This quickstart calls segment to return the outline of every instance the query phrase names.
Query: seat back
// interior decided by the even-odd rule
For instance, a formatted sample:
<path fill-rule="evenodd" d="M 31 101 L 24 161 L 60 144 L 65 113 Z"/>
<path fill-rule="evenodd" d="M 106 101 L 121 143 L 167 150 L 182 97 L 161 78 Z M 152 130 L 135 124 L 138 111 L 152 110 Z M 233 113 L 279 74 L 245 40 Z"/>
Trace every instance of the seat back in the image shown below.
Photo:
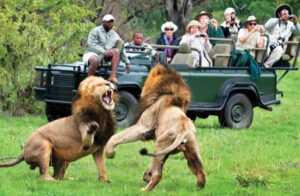
<path fill-rule="evenodd" d="M 190 67 L 193 67 L 193 64 L 194 60 L 191 51 L 190 47 L 185 43 L 184 43 L 180 45 L 178 51 L 173 58 L 171 62 L 171 64 L 185 64 Z"/>
<path fill-rule="evenodd" d="M 213 61 L 213 65 L 217 67 L 227 67 L 229 62 L 230 54 L 230 53 L 232 49 L 232 45 L 227 43 L 217 43 L 213 48 L 211 54 Z"/>

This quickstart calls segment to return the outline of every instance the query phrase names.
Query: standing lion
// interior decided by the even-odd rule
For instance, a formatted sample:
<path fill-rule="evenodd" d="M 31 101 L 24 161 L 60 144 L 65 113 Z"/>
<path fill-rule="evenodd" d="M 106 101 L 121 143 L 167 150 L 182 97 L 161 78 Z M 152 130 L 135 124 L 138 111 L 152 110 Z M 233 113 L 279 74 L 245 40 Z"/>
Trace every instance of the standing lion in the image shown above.
<path fill-rule="evenodd" d="M 114 85 L 108 81 L 100 77 L 90 76 L 81 82 L 79 87 L 77 96 L 72 105 L 72 115 L 68 117 L 62 118 L 51 122 L 41 127 L 31 135 L 24 147 L 22 154 L 15 160 L 5 163 L 0 163 L 0 167 L 10 167 L 24 161 L 29 164 L 31 169 L 39 168 L 42 179 L 46 180 L 63 179 L 64 175 L 69 163 L 87 155 L 92 154 L 96 163 L 99 174 L 99 180 L 104 181 L 108 181 L 106 173 L 103 152 L 104 146 L 110 137 L 114 134 L 115 124 L 112 113 L 115 106 L 115 102 Z M 53 177 L 49 175 L 49 165 L 54 166 L 54 173 Z"/>
<path fill-rule="evenodd" d="M 163 165 L 170 154 L 182 152 L 187 160 L 190 170 L 196 175 L 198 187 L 204 187 L 206 179 L 199 151 L 196 135 L 196 129 L 191 119 L 188 118 L 185 113 L 191 100 L 191 93 L 189 88 L 180 75 L 173 70 L 164 65 L 158 64 L 151 70 L 142 90 L 139 108 L 138 120 L 136 124 L 111 137 L 105 148 L 105 153 L 107 157 L 112 158 L 115 153 L 115 149 L 118 145 L 139 140 L 155 139 L 155 145 L 156 153 L 148 153 L 146 149 L 141 150 L 141 155 L 153 156 L 152 164 L 144 174 L 144 180 L 149 184 L 142 190 L 147 191 L 152 190 L 159 182 L 162 176 Z"/>

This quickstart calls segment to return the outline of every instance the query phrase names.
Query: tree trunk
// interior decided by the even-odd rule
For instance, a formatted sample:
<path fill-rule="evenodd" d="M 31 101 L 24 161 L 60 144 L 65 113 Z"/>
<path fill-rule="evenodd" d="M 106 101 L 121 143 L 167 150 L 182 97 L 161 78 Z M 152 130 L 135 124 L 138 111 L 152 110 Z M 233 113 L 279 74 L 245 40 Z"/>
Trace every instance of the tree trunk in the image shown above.
<path fill-rule="evenodd" d="M 167 20 L 172 21 L 178 26 L 178 33 L 183 35 L 185 27 L 188 21 L 187 22 L 189 15 L 190 17 L 192 6 L 192 0 L 165 0 L 167 15 Z"/>

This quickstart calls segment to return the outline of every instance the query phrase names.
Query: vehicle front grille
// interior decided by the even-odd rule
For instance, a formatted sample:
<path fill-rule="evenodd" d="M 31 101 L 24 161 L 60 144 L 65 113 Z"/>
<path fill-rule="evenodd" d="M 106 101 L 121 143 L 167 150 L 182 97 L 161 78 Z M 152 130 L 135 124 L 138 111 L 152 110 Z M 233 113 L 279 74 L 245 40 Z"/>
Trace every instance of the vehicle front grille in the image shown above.
<path fill-rule="evenodd" d="M 70 73 L 70 74 L 59 74 L 52 73 L 51 76 L 50 83 L 48 89 L 48 98 L 53 99 L 65 101 L 71 101 L 73 96 L 73 90 L 75 87 L 75 82 L 74 75 Z"/>

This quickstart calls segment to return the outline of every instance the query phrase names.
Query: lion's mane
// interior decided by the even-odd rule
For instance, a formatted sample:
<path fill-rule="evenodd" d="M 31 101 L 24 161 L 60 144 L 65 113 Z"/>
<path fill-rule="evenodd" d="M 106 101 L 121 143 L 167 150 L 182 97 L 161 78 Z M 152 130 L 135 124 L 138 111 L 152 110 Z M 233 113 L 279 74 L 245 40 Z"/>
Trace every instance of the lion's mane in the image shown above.
<path fill-rule="evenodd" d="M 99 125 L 100 126 L 95 136 L 95 141 L 94 139 L 95 144 L 100 145 L 105 145 L 109 138 L 114 134 L 115 128 L 115 119 L 112 112 L 105 109 L 99 101 L 92 95 L 90 91 L 83 90 L 79 89 L 76 95 L 73 100 L 72 105 L 72 115 L 74 116 L 75 120 L 77 123 L 82 122 L 87 123 L 92 121 L 96 121 Z M 114 96 L 114 100 L 116 100 L 116 96 Z"/>
<path fill-rule="evenodd" d="M 141 97 L 139 103 L 139 109 L 138 114 L 136 119 L 138 120 L 140 116 L 146 109 L 157 101 L 161 96 L 166 95 L 174 95 L 169 104 L 177 106 L 183 109 L 183 111 L 186 111 L 191 101 L 191 91 L 189 87 L 182 78 L 175 70 L 168 67 L 167 65 L 157 64 L 150 72 L 145 82 L 142 90 Z"/>

